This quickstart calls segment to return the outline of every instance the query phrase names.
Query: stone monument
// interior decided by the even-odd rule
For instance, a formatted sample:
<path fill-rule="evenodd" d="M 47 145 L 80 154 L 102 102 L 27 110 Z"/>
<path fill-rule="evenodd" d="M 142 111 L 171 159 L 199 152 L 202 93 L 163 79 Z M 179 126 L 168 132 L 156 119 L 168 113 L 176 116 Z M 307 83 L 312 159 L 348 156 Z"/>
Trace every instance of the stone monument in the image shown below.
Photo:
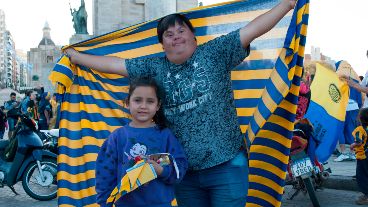
<path fill-rule="evenodd" d="M 177 12 L 188 9 L 198 7 L 198 0 L 93 0 L 93 35 L 96 36 L 101 35 L 139 23 L 161 17 L 168 14 Z"/>
<path fill-rule="evenodd" d="M 91 38 L 92 36 L 88 34 L 87 27 L 87 19 L 88 15 L 85 8 L 85 4 L 84 0 L 81 0 L 81 4 L 78 10 L 77 11 L 74 7 L 72 10 L 70 3 L 69 2 L 70 8 L 70 12 L 72 17 L 73 25 L 75 32 L 75 34 L 69 39 L 70 44 L 72 44 Z"/>

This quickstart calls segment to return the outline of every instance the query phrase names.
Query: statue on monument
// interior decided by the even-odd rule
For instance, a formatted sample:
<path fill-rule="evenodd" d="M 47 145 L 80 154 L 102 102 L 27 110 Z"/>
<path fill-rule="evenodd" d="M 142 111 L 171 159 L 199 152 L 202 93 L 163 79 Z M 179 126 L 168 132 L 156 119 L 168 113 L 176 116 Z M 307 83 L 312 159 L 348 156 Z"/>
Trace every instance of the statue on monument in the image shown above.
<path fill-rule="evenodd" d="M 76 34 L 88 34 L 87 27 L 87 18 L 88 16 L 85 8 L 85 4 L 84 0 L 81 0 L 81 5 L 77 11 L 74 7 L 74 9 L 71 8 L 70 2 L 69 1 L 71 15 L 72 15 L 73 26 Z"/>

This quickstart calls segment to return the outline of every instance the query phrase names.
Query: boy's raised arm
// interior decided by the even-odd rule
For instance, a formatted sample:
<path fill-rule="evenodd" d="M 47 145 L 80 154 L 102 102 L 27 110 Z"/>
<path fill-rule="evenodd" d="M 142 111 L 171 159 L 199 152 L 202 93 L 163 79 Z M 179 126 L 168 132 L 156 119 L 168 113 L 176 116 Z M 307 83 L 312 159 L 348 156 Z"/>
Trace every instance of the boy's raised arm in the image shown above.
<path fill-rule="evenodd" d="M 257 17 L 244 27 L 240 30 L 240 37 L 242 45 L 245 48 L 255 39 L 260 36 L 264 34 L 273 28 L 290 10 L 294 8 L 296 1 L 297 0 L 282 0 L 280 3 L 273 8 L 267 12 Z"/>
<path fill-rule="evenodd" d="M 82 65 L 96 70 L 100 72 L 118 74 L 128 77 L 128 73 L 126 68 L 125 59 L 116 57 L 103 56 L 99 56 L 80 53 L 72 48 L 69 48 L 64 51 L 65 52 L 67 56 L 69 56 L 72 63 Z"/>

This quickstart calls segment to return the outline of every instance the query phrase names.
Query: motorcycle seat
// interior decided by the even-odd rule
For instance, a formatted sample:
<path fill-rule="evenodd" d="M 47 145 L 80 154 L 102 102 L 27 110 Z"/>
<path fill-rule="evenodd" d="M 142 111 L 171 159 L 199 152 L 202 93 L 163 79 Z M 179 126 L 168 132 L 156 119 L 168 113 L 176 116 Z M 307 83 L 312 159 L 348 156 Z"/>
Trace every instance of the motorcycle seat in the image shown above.
<path fill-rule="evenodd" d="M 0 140 L 0 150 L 4 150 L 9 144 L 10 143 L 9 140 Z"/>

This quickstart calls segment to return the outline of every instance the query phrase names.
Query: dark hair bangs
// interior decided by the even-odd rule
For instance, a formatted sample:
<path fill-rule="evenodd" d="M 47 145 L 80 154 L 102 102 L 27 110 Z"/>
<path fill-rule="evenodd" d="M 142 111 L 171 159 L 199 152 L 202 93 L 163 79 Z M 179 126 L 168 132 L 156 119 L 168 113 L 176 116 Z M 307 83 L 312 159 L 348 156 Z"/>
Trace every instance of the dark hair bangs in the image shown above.
<path fill-rule="evenodd" d="M 187 25 L 190 30 L 191 30 L 194 34 L 195 30 L 192 25 L 188 18 L 181 14 L 170 14 L 160 19 L 158 23 L 157 28 L 158 39 L 161 44 L 163 40 L 163 33 L 170 27 L 175 26 L 175 23 L 177 23 L 180 25 Z"/>

